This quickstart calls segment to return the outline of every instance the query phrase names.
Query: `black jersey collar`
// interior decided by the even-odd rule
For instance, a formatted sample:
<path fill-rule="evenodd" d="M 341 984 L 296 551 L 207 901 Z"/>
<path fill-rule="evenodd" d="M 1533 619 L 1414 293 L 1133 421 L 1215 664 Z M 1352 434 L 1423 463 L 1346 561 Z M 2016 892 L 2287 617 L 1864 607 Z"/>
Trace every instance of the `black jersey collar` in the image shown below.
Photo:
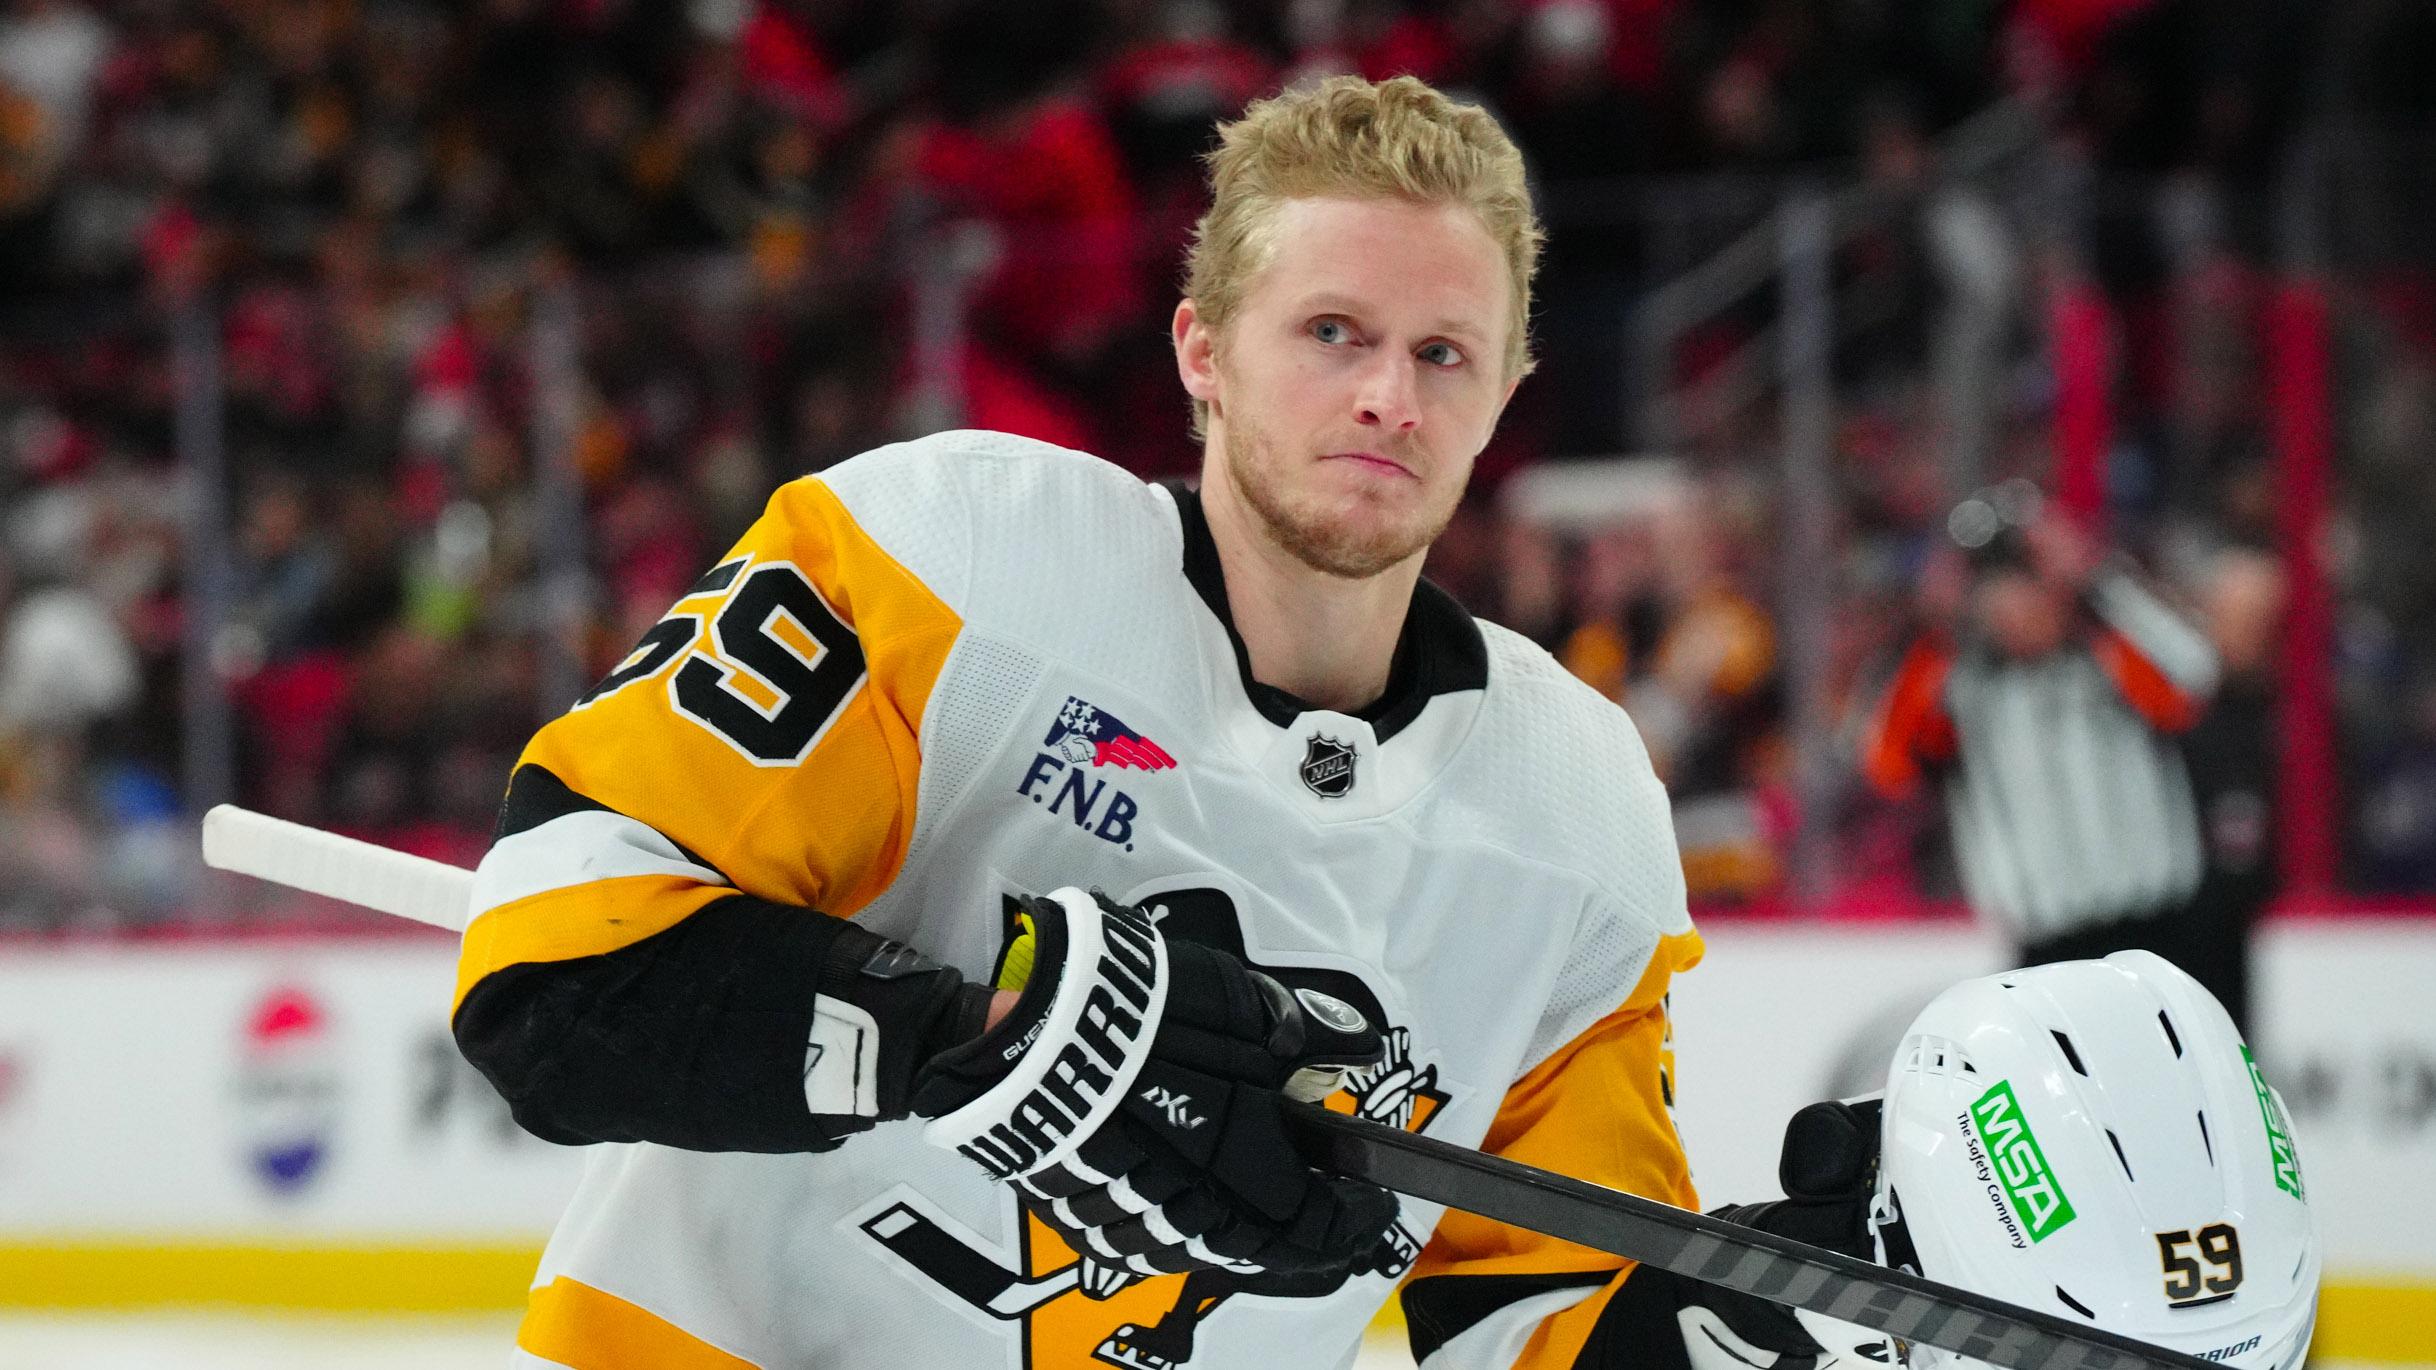
<path fill-rule="evenodd" d="M 1417 582 L 1395 653 L 1385 693 L 1351 715 L 1369 723 L 1375 736 L 1382 744 L 1417 717 L 1433 696 L 1483 688 L 1487 679 L 1487 651 L 1477 623 L 1451 596 L 1425 578 Z M 1221 561 L 1197 492 L 1178 481 L 1162 482 L 1176 502 L 1183 533 L 1183 570 L 1190 583 L 1227 632 L 1246 697 L 1263 717 L 1282 729 L 1315 707 L 1289 692 L 1256 680 L 1252 673 L 1246 647 L 1233 621 Z"/>

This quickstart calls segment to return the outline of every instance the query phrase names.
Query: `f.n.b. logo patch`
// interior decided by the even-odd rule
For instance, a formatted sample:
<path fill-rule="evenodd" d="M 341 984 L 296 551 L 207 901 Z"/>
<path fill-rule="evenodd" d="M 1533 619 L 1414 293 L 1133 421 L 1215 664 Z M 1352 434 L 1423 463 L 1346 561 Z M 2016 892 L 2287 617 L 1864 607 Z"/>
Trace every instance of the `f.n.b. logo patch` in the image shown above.
<path fill-rule="evenodd" d="M 1065 813 L 1076 827 L 1125 850 L 1133 850 L 1134 821 L 1141 813 L 1140 801 L 1099 774 L 1102 767 L 1153 772 L 1177 769 L 1177 759 L 1160 745 L 1110 713 L 1076 696 L 1067 696 L 1017 788 L 1018 795 L 1043 805 L 1052 813 Z"/>

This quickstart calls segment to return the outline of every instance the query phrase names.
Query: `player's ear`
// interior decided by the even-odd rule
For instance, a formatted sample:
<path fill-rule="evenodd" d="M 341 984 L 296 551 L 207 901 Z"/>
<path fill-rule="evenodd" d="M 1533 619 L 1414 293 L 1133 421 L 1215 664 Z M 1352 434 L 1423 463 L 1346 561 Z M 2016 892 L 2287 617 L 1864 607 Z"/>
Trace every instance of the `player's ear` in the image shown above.
<path fill-rule="evenodd" d="M 1193 300 L 1187 298 L 1179 302 L 1171 323 L 1171 332 L 1180 379 L 1189 396 L 1207 403 L 1214 403 L 1218 396 L 1218 379 L 1215 358 L 1215 337 L 1207 323 L 1201 317 Z"/>
<path fill-rule="evenodd" d="M 1507 381 L 1498 403 L 1496 414 L 1492 421 L 1492 428 L 1501 420 L 1504 412 L 1518 389 L 1523 377 L 1518 375 Z"/>

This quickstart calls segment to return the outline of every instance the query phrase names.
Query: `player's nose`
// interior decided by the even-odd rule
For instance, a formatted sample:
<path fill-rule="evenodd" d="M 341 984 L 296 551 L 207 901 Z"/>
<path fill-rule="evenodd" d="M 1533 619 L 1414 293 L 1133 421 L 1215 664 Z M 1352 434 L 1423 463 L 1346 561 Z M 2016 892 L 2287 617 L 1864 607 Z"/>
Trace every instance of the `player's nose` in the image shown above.
<path fill-rule="evenodd" d="M 1356 395 L 1359 422 L 1393 431 L 1410 431 L 1417 427 L 1420 419 L 1417 375 L 1413 358 L 1380 348 L 1378 353 L 1362 371 Z"/>

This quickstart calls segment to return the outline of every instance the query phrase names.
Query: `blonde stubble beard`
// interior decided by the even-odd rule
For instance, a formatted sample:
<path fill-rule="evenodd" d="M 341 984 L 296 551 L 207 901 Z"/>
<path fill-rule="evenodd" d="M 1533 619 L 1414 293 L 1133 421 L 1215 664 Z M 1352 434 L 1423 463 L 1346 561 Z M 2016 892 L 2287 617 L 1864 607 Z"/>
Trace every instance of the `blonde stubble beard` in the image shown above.
<path fill-rule="evenodd" d="M 1431 546 L 1452 520 L 1461 492 L 1459 487 L 1437 508 L 1425 508 L 1405 523 L 1382 521 L 1363 524 L 1330 518 L 1312 507 L 1297 508 L 1269 472 L 1277 464 L 1279 448 L 1250 423 L 1231 419 L 1222 421 L 1220 439 L 1227 477 L 1271 541 L 1302 564 L 1329 576 L 1351 581 L 1367 580 L 1396 567 Z"/>

